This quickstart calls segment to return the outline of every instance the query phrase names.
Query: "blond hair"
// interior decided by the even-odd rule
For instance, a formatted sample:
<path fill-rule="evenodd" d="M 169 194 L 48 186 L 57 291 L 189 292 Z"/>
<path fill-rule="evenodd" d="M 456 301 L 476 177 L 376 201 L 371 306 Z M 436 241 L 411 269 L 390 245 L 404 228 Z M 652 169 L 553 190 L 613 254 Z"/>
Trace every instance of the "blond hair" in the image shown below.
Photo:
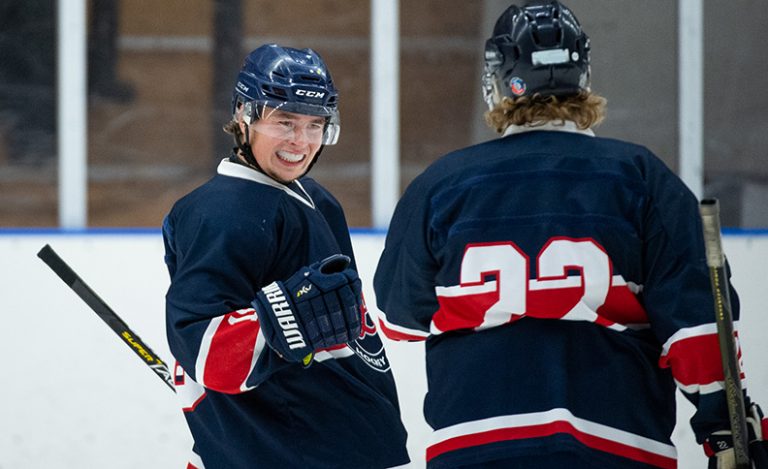
<path fill-rule="evenodd" d="M 587 129 L 597 125 L 604 119 L 607 100 L 600 96 L 583 90 L 578 95 L 561 98 L 554 96 L 542 96 L 538 94 L 528 97 L 522 97 L 514 98 L 504 97 L 501 103 L 485 114 L 486 123 L 497 132 L 502 133 L 511 125 L 534 125 L 552 121 L 573 121 L 579 129 Z"/>
<path fill-rule="evenodd" d="M 221 128 L 227 133 L 236 136 L 237 136 L 241 135 L 241 131 L 240 129 L 239 122 L 235 119 L 233 119 L 226 124 Z"/>

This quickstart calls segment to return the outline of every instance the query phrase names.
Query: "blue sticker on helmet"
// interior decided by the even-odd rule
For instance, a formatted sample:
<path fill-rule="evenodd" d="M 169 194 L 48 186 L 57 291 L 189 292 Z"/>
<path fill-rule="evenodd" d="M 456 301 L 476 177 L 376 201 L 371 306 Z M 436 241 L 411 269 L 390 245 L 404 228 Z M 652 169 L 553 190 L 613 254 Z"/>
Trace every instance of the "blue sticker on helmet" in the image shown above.
<path fill-rule="evenodd" d="M 518 77 L 513 77 L 510 81 L 509 85 L 512 93 L 516 96 L 522 96 L 526 91 L 526 85 L 524 80 Z"/>

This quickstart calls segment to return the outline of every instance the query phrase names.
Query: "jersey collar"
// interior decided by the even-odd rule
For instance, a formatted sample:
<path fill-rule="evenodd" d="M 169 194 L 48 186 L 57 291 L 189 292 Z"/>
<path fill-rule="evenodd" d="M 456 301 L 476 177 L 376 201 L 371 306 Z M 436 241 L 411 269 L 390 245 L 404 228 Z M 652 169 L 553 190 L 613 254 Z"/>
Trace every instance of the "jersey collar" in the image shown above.
<path fill-rule="evenodd" d="M 278 182 L 266 175 L 249 167 L 236 163 L 231 162 L 227 157 L 218 164 L 217 173 L 221 175 L 249 180 L 281 190 L 297 200 L 313 209 L 315 208 L 314 201 L 306 191 L 298 180 L 294 181 L 291 185 L 296 187 L 296 190 Z"/>
<path fill-rule="evenodd" d="M 560 131 L 576 133 L 593 137 L 595 136 L 594 132 L 590 129 L 579 129 L 573 121 L 567 121 L 567 120 L 562 123 L 555 121 L 549 121 L 541 123 L 522 125 L 524 126 L 510 125 L 504 132 L 502 137 L 532 131 Z"/>

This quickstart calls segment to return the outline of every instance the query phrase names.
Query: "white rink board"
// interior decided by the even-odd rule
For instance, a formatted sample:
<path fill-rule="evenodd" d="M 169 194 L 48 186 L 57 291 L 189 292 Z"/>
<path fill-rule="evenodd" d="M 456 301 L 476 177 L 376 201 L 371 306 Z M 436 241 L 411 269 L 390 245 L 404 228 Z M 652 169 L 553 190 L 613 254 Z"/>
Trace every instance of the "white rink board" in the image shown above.
<path fill-rule="evenodd" d="M 0 233 L 0 356 L 2 360 L 2 385 L 0 389 L 0 469 L 13 469 L 106 467 L 113 468 L 184 468 L 192 441 L 173 394 L 127 347 L 36 255 L 42 246 L 49 243 L 161 358 L 173 365 L 164 334 L 164 294 L 169 282 L 163 261 L 163 244 L 159 232 L 140 233 L 91 233 L 75 235 L 52 232 Z M 744 319 L 739 326 L 750 393 L 756 401 L 768 407 L 768 339 L 768 314 L 765 310 L 765 273 L 763 264 L 768 258 L 768 235 L 727 236 L 723 244 L 734 271 L 733 281 L 741 297 Z M 414 468 L 424 467 L 423 452 L 429 431 L 420 414 L 425 387 L 423 344 L 385 342 L 399 390 L 404 421 L 410 433 L 409 444 Z M 376 314 L 375 299 L 371 283 L 376 263 L 383 247 L 383 234 L 355 233 L 353 239 L 368 306 Z M 697 469 L 707 464 L 686 423 L 694 409 L 680 398 L 677 434 L 680 469 Z"/>

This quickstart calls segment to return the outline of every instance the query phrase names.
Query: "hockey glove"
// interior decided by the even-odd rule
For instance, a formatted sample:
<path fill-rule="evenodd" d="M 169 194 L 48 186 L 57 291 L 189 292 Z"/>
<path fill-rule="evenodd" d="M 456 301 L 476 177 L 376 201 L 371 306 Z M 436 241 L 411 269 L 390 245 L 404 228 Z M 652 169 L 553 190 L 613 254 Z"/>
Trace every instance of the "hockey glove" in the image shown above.
<path fill-rule="evenodd" d="M 747 408 L 748 450 L 752 469 L 768 469 L 768 442 L 763 438 L 768 435 L 768 419 L 764 418 L 763 414 L 759 406 L 753 403 Z M 706 439 L 704 445 L 705 452 L 709 457 L 708 469 L 735 469 L 736 465 L 732 439 L 730 430 L 715 432 Z"/>
<path fill-rule="evenodd" d="M 262 331 L 267 343 L 278 355 L 290 362 L 302 362 L 306 365 L 310 364 L 313 351 L 345 343 L 357 339 L 361 330 L 361 311 L 362 297 L 361 282 L 356 272 L 348 267 L 350 260 L 347 256 L 338 254 L 301 269 L 285 281 L 276 281 L 261 289 L 252 304 L 257 313 Z"/>

